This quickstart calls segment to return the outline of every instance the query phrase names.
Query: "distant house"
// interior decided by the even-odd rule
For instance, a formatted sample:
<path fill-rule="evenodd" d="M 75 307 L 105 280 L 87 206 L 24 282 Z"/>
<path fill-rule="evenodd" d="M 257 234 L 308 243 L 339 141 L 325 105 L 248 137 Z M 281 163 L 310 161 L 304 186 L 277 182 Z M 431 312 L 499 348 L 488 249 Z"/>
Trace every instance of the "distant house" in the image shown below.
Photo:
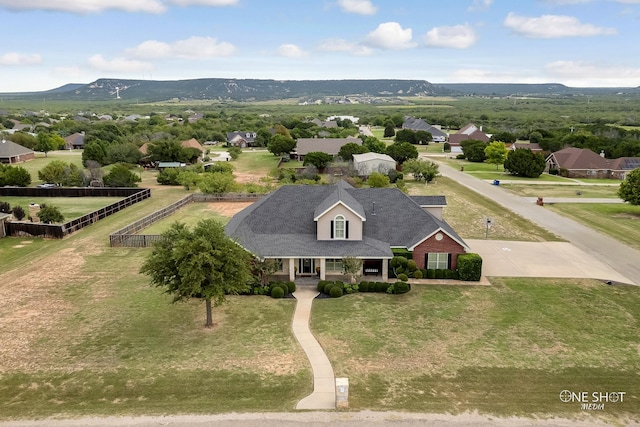
<path fill-rule="evenodd" d="M 386 175 L 391 170 L 395 170 L 396 166 L 396 161 L 388 155 L 369 152 L 370 153 L 356 154 L 353 155 L 353 165 L 359 176 L 368 176 L 375 172 L 381 173 Z"/>
<path fill-rule="evenodd" d="M 71 150 L 72 149 L 84 149 L 84 141 L 85 135 L 82 131 L 82 133 L 75 133 L 64 138 L 65 142 L 65 149 Z"/>
<path fill-rule="evenodd" d="M 199 150 L 200 152 L 204 152 L 204 147 L 194 138 L 190 138 L 192 139 L 186 140 L 181 142 L 181 146 L 184 148 L 193 148 Z"/>
<path fill-rule="evenodd" d="M 444 204 L 443 197 L 414 199 L 395 188 L 354 188 L 342 180 L 333 185 L 295 186 L 283 186 L 235 215 L 225 227 L 226 234 L 259 259 L 275 259 L 279 267 L 273 276 L 293 281 L 296 276 L 318 276 L 322 280 L 343 276 L 342 261 L 343 257 L 353 257 L 362 260 L 361 274 L 375 276 L 382 280 L 389 278 L 389 261 L 393 256 L 392 248 L 411 251 L 413 259 L 420 269 L 457 269 L 457 256 L 468 252 L 469 248 L 451 226 L 423 207 L 432 202 L 436 203 L 435 210 Z"/>
<path fill-rule="evenodd" d="M 470 123 L 460 129 L 457 133 L 449 135 L 449 140 L 450 144 L 457 144 L 459 145 L 462 141 L 470 139 L 483 141 L 484 142 L 488 142 L 491 137 L 482 131 L 482 127 L 478 128 L 474 124 Z"/>
<path fill-rule="evenodd" d="M 255 139 L 257 136 L 257 132 L 247 132 L 235 131 L 233 132 L 227 133 L 227 141 L 228 145 L 242 148 L 253 147 L 255 144 Z"/>
<path fill-rule="evenodd" d="M 316 118 L 314 118 L 314 119 L 310 121 L 312 123 L 319 127 L 326 128 L 338 128 L 338 125 L 336 121 L 330 120 L 326 121 L 322 121 Z"/>
<path fill-rule="evenodd" d="M 35 159 L 35 152 L 12 141 L 6 140 L 3 137 L 0 143 L 0 163 L 7 164 L 11 164 L 23 162 Z"/>
<path fill-rule="evenodd" d="M 305 155 L 311 152 L 321 152 L 335 156 L 338 154 L 343 145 L 350 143 L 354 143 L 362 146 L 362 139 L 355 137 L 348 137 L 346 138 L 300 138 L 297 140 L 296 151 L 293 153 L 299 161 L 303 161 Z"/>
<path fill-rule="evenodd" d="M 424 120 L 420 118 L 415 118 L 410 116 L 406 116 L 402 126 L 403 129 L 407 129 L 415 131 L 426 131 L 431 133 L 433 141 L 437 143 L 445 142 L 447 134 L 436 127 L 431 125 Z"/>
<path fill-rule="evenodd" d="M 640 157 L 626 157 L 615 159 L 606 159 L 603 152 L 599 155 L 591 150 L 572 147 L 568 147 L 550 154 L 546 159 L 547 170 L 557 170 L 563 176 L 574 178 L 607 178 L 624 180 L 628 172 L 640 167 Z"/>

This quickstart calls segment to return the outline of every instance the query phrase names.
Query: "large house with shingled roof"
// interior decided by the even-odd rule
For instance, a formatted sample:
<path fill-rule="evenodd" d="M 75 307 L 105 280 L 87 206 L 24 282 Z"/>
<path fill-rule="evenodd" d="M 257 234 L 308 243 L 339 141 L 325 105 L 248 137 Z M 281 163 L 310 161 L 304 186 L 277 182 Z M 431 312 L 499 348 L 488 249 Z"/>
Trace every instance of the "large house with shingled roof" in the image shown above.
<path fill-rule="evenodd" d="M 411 251 L 419 269 L 457 269 L 457 255 L 468 253 L 469 247 L 442 217 L 442 208 L 446 203 L 443 196 L 410 197 L 396 188 L 355 188 L 342 180 L 333 185 L 293 185 L 283 186 L 235 215 L 226 226 L 226 234 L 259 259 L 276 259 L 280 268 L 274 275 L 293 281 L 297 275 L 319 275 L 321 280 L 342 275 L 342 257 L 353 257 L 363 260 L 362 274 L 375 276 L 384 280 L 388 279 L 388 262 L 393 256 L 393 249 Z"/>
<path fill-rule="evenodd" d="M 599 155 L 592 150 L 573 147 L 568 147 L 550 154 L 546 159 L 547 170 L 557 170 L 561 175 L 572 178 L 603 178 L 618 179 L 622 180 L 626 179 L 626 174 L 637 168 L 640 168 L 640 157 L 623 157 L 615 159 L 606 159 L 603 152 Z"/>

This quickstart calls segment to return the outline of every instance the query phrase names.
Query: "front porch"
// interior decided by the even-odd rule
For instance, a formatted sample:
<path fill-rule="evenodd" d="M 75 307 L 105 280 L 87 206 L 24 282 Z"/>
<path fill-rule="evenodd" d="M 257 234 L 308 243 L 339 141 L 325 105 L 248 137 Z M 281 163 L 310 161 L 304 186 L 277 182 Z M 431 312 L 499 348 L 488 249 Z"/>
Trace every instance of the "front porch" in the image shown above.
<path fill-rule="evenodd" d="M 295 281 L 299 278 L 315 278 L 318 280 L 342 280 L 347 277 L 343 272 L 342 263 L 341 259 L 319 258 L 288 258 L 282 259 L 282 269 L 273 275 L 288 281 Z M 361 268 L 358 274 L 360 276 L 370 276 L 372 280 L 379 280 L 386 281 L 388 278 L 388 259 L 363 259 Z"/>

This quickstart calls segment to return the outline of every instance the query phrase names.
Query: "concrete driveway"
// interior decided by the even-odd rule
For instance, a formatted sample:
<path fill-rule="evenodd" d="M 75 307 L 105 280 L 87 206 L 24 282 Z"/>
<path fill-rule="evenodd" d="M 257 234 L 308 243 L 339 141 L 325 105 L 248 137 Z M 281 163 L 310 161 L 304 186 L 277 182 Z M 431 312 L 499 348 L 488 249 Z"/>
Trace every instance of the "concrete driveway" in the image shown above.
<path fill-rule="evenodd" d="M 584 278 L 600 279 L 620 283 L 633 284 L 633 282 L 593 256 L 584 252 L 569 242 L 532 242 L 481 240 L 464 240 L 471 247 L 472 251 L 479 254 L 483 259 L 483 276 L 533 277 Z"/>

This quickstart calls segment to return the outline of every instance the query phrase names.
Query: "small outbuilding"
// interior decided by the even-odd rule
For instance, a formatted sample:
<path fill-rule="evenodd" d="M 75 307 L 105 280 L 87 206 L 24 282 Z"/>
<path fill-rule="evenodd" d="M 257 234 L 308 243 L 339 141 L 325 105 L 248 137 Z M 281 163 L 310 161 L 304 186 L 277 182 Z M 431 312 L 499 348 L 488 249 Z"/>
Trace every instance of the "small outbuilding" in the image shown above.
<path fill-rule="evenodd" d="M 356 154 L 353 155 L 353 165 L 359 176 L 368 176 L 372 173 L 377 172 L 387 175 L 390 170 L 396 170 L 396 161 L 388 155 L 384 154 L 368 152 L 370 153 Z"/>

